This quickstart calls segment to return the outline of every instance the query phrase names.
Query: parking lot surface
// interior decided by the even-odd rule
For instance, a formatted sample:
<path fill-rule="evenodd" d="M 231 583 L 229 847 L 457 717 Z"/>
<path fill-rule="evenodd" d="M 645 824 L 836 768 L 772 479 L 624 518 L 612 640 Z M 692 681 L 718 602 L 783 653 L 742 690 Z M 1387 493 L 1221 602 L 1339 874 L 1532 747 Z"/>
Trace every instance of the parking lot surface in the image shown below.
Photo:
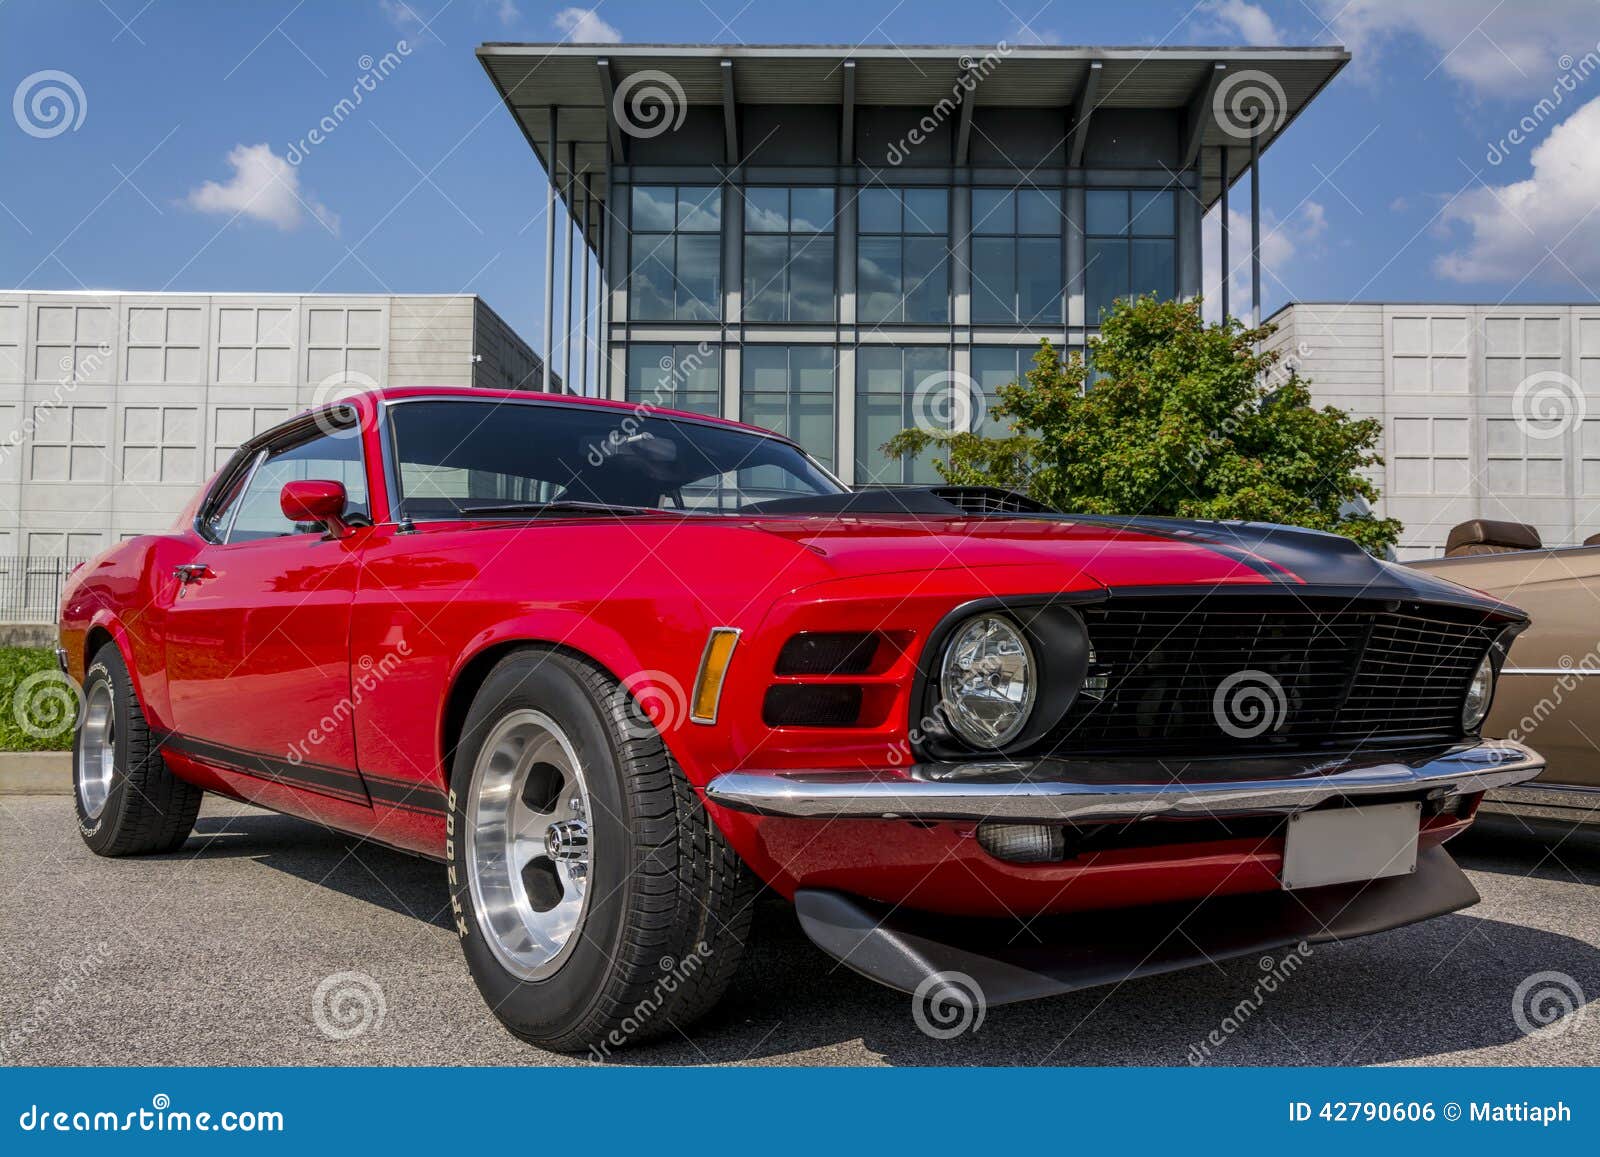
<path fill-rule="evenodd" d="M 195 834 L 180 854 L 142 859 L 98 860 L 76 836 L 70 797 L 0 797 L 0 1061 L 10 1064 L 584 1064 L 524 1045 L 502 1029 L 478 998 L 450 927 L 443 867 L 234 803 L 208 799 Z M 782 902 L 766 899 L 758 909 L 753 945 L 729 995 L 711 1019 L 659 1043 L 618 1053 L 635 1064 L 1011 1065 L 1594 1064 L 1600 1057 L 1600 843 L 1594 834 L 1530 833 L 1520 821 L 1503 820 L 1451 846 L 1485 900 L 1467 911 L 1343 945 L 1318 946 L 1275 991 L 1252 1003 L 1265 961 L 1243 960 L 1032 1003 L 989 1009 L 976 1030 L 937 1040 L 917 1028 L 910 998 L 860 979 L 811 946 Z"/>

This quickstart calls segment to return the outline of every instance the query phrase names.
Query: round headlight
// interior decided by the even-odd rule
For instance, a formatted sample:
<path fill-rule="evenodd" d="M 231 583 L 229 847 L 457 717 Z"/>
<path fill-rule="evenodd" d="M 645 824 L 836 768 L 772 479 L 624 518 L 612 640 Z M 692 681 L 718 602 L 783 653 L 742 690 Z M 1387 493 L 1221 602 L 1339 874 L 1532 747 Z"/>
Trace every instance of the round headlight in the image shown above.
<path fill-rule="evenodd" d="M 978 747 L 1000 747 L 1012 739 L 1025 727 L 1036 699 L 1038 678 L 1033 654 L 1021 631 L 1008 619 L 994 615 L 978 615 L 959 627 L 944 650 L 940 678 L 941 700 L 947 721 L 964 740 Z"/>
<path fill-rule="evenodd" d="M 1476 670 L 1466 696 L 1462 711 L 1462 726 L 1469 731 L 1475 729 L 1482 723 L 1489 709 L 1494 689 L 1494 669 L 1490 657 L 1485 656 Z"/>

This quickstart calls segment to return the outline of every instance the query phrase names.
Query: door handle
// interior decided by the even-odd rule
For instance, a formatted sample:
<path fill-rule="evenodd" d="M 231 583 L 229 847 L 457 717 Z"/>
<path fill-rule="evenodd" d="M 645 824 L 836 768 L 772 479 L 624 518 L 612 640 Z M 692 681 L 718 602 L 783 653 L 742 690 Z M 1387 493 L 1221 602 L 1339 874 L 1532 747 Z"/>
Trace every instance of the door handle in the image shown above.
<path fill-rule="evenodd" d="M 200 563 L 177 564 L 173 572 L 182 587 L 212 575 L 210 569 L 206 564 Z"/>

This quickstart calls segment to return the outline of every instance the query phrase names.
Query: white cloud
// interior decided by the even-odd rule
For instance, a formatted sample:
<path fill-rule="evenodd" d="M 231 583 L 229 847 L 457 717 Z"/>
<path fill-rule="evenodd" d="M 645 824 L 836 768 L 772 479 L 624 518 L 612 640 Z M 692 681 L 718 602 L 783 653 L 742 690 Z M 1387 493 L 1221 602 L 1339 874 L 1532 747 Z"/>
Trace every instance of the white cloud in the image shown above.
<path fill-rule="evenodd" d="M 1229 42 L 1240 42 L 1252 46 L 1280 45 L 1286 42 L 1270 15 L 1262 7 L 1247 0 L 1209 0 L 1201 8 L 1195 19 L 1196 29 L 1203 34 L 1219 35 Z"/>
<path fill-rule="evenodd" d="M 1559 63 L 1564 54 L 1579 58 L 1595 48 L 1600 29 L 1594 0 L 1541 0 L 1536 9 L 1502 0 L 1316 0 L 1336 37 L 1352 50 L 1354 66 L 1371 77 L 1379 60 L 1391 53 L 1407 52 L 1404 67 L 1421 75 L 1449 75 L 1481 97 L 1498 97 L 1547 90 L 1565 67 Z"/>
<path fill-rule="evenodd" d="M 599 17 L 595 10 L 578 7 L 569 7 L 557 12 L 552 21 L 557 30 L 563 33 L 565 39 L 575 43 L 620 43 L 623 39 L 620 31 Z"/>
<path fill-rule="evenodd" d="M 1270 211 L 1263 211 L 1261 249 L 1263 298 L 1270 296 L 1275 288 L 1282 293 L 1282 282 L 1289 280 L 1291 262 L 1326 233 L 1327 225 L 1324 205 L 1309 200 L 1302 203 L 1287 221 L 1279 222 Z M 1230 207 L 1229 308 L 1234 317 L 1248 318 L 1251 292 L 1250 225 L 1248 214 Z M 1221 318 L 1221 211 L 1218 207 L 1206 215 L 1202 226 L 1204 317 L 1213 323 Z"/>
<path fill-rule="evenodd" d="M 331 232 L 338 233 L 338 217 L 323 205 L 301 192 L 298 170 L 285 159 L 276 155 L 267 144 L 234 146 L 226 158 L 235 171 L 225 182 L 207 181 L 188 193 L 185 204 L 201 212 L 243 215 L 271 224 L 281 230 L 290 231 L 299 227 L 308 215 L 320 222 Z"/>
<path fill-rule="evenodd" d="M 1531 175 L 1526 179 L 1498 186 L 1484 185 L 1464 193 L 1447 205 L 1440 217 L 1452 233 L 1463 230 L 1470 235 L 1459 247 L 1435 259 L 1435 271 L 1443 277 L 1465 282 L 1537 280 L 1580 284 L 1592 295 L 1592 286 L 1600 283 L 1600 214 L 1594 190 L 1600 187 L 1600 100 L 1597 96 L 1552 129 L 1547 138 L 1530 151 Z"/>
<path fill-rule="evenodd" d="M 514 0 L 494 0 L 498 18 L 503 26 L 510 27 L 520 20 L 521 14 Z"/>

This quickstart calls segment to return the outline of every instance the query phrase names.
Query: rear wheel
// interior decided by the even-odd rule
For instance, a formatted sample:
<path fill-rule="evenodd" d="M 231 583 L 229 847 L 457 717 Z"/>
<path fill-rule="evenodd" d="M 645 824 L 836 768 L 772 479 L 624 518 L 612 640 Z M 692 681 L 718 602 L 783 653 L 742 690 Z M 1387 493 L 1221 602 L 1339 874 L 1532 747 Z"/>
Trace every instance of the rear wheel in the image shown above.
<path fill-rule="evenodd" d="M 449 851 L 453 909 L 469 967 L 490 1009 L 516 1036 L 548 1048 L 608 1055 L 614 1050 L 686 1027 L 715 1004 L 734 974 L 749 928 L 754 882 L 713 824 L 654 729 L 642 725 L 636 706 L 603 670 L 564 652 L 531 649 L 509 656 L 492 671 L 471 706 L 453 764 Z"/>
<path fill-rule="evenodd" d="M 86 844 L 99 855 L 115 856 L 174 851 L 184 843 L 193 827 L 204 791 L 172 775 L 154 742 L 126 666 L 114 644 L 107 643 L 94 655 L 84 676 L 82 716 L 75 735 L 73 757 L 74 796 L 80 833 Z"/>

